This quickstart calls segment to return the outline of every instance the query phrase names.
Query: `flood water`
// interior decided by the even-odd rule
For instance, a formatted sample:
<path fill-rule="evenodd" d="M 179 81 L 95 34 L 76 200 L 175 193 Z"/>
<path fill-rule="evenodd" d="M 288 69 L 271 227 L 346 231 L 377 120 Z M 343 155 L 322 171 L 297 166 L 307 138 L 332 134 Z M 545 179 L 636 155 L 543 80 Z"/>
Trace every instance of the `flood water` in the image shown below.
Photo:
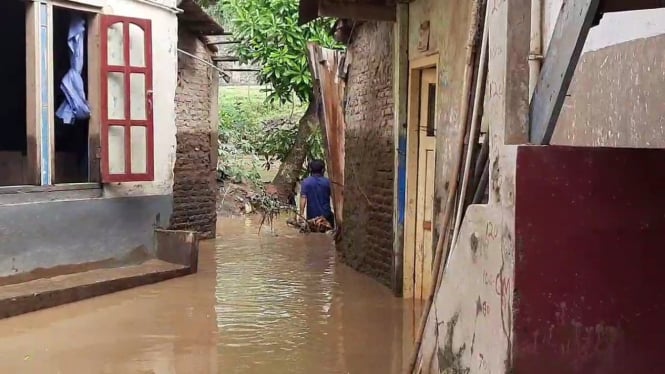
<path fill-rule="evenodd" d="M 376 282 L 336 262 L 331 239 L 324 235 L 302 235 L 284 226 L 277 227 L 277 237 L 267 232 L 257 235 L 257 226 L 252 220 L 227 219 L 219 222 L 218 239 L 202 244 L 198 274 L 0 321 L 0 359 L 2 372 L 15 373 L 326 373 L 401 373 L 403 364 L 411 353 L 416 311 Z"/>

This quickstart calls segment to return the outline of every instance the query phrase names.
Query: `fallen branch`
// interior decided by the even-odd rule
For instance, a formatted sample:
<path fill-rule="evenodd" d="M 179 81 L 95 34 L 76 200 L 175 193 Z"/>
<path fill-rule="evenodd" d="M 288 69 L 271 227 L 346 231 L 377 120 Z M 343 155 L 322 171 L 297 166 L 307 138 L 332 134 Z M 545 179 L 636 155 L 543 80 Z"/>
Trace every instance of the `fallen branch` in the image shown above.
<path fill-rule="evenodd" d="M 291 210 L 295 210 L 291 206 L 285 205 L 275 196 L 267 194 L 265 190 L 262 190 L 261 192 L 252 196 L 249 201 L 252 208 L 260 214 L 261 214 L 261 221 L 257 235 L 261 233 L 262 228 L 266 221 L 269 223 L 271 232 L 274 233 L 274 218 L 278 216 L 283 212 Z"/>

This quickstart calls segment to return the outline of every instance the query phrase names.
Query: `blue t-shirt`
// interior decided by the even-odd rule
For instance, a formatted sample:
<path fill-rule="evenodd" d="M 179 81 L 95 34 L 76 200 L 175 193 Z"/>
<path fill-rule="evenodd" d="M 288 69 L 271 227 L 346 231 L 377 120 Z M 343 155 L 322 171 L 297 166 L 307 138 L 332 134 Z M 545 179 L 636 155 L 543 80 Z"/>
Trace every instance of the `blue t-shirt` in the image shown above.
<path fill-rule="evenodd" d="M 307 197 L 307 203 L 306 207 L 307 218 L 311 219 L 322 216 L 328 218 L 332 215 L 331 204 L 330 206 L 331 188 L 330 181 L 325 177 L 317 175 L 309 176 L 301 183 L 301 195 Z"/>

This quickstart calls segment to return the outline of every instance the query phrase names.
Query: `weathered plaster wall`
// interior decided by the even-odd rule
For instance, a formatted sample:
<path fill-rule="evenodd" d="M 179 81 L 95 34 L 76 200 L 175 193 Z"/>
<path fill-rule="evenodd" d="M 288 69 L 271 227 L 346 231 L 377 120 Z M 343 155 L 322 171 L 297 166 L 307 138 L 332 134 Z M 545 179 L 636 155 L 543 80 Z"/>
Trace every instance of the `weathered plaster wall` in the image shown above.
<path fill-rule="evenodd" d="M 665 148 L 665 107 L 661 103 L 665 90 L 665 64 L 662 51 L 665 47 L 665 9 L 648 10 L 605 14 L 599 25 L 592 29 L 585 44 L 584 52 L 576 70 L 552 140 L 552 144 L 585 146 L 638 147 Z M 547 44 L 553 31 L 562 0 L 546 1 L 544 24 L 544 38 Z"/>
<path fill-rule="evenodd" d="M 175 99 L 177 66 L 177 49 L 178 27 L 176 14 L 166 8 L 159 7 L 146 2 L 131 0 L 107 0 L 104 9 L 104 13 L 130 17 L 138 17 L 152 20 L 153 85 L 153 98 L 155 166 L 154 172 L 155 182 L 124 183 L 107 185 L 103 188 L 106 197 L 172 194 L 173 188 L 173 173 L 176 151 L 176 131 L 174 103 Z M 159 0 L 164 5 L 175 6 L 175 0 Z"/>
<path fill-rule="evenodd" d="M 513 329 L 513 289 L 515 238 L 514 231 L 515 167 L 516 146 L 506 144 L 518 144 L 526 139 L 528 104 L 528 72 L 527 68 L 529 15 L 529 0 L 507 0 L 500 2 L 490 2 L 490 27 L 488 88 L 485 99 L 485 121 L 489 123 L 490 139 L 490 200 L 487 206 L 472 206 L 467 210 L 456 245 L 454 245 L 444 272 L 442 284 L 434 300 L 434 306 L 428 318 L 419 361 L 423 373 L 511 373 Z M 456 40 L 463 52 L 466 43 L 466 34 L 460 31 Z M 456 54 L 458 59 L 464 59 L 464 52 Z M 440 92 L 444 95 L 450 95 L 444 87 Z"/>
<path fill-rule="evenodd" d="M 356 27 L 353 38 L 348 50 L 351 60 L 347 85 L 345 155 L 345 167 L 343 227 L 343 238 L 337 246 L 343 261 L 360 271 L 368 274 L 390 287 L 392 282 L 393 258 L 393 202 L 394 180 L 393 91 L 392 40 L 393 26 L 389 23 L 366 22 Z"/>
<path fill-rule="evenodd" d="M 662 101 L 665 96 L 665 35 L 622 43 L 593 52 L 588 52 L 583 56 L 577 69 L 552 140 L 553 144 L 585 146 L 601 146 L 665 148 L 665 106 Z"/>
<path fill-rule="evenodd" d="M 514 318 L 519 318 L 519 312 L 512 307 L 517 290 L 514 285 L 516 237 L 515 233 L 516 159 L 517 146 L 505 144 L 519 144 L 526 139 L 528 105 L 527 90 L 527 66 L 530 0 L 507 0 L 490 3 L 490 59 L 485 111 L 485 119 L 489 124 L 491 140 L 490 163 L 490 203 L 486 206 L 473 206 L 467 211 L 458 240 L 452 251 L 444 275 L 441 289 L 435 296 L 435 305 L 428 319 L 419 360 L 423 373 L 514 373 L 513 360 Z M 446 96 L 445 85 L 451 82 L 442 79 L 440 92 Z M 594 47 L 587 47 L 589 51 L 606 42 L 601 39 L 595 41 Z M 447 181 L 437 179 L 437 184 Z M 656 72 L 662 75 L 662 67 Z M 445 162 L 441 165 L 446 170 Z"/>
<path fill-rule="evenodd" d="M 217 193 L 216 174 L 216 159 L 218 144 L 217 134 L 218 114 L 218 73 L 200 61 L 180 53 L 178 61 L 178 84 L 176 92 L 177 152 L 174 173 L 174 184 L 173 193 L 174 205 L 170 228 L 177 230 L 190 230 L 199 232 L 203 238 L 211 238 L 215 236 L 216 228 L 216 197 Z M 210 61 L 210 51 L 197 37 L 185 29 L 180 29 L 178 47 L 202 59 Z"/>
<path fill-rule="evenodd" d="M 512 265 L 503 266 L 503 253 L 501 249 L 501 209 L 493 206 L 471 206 L 460 230 L 459 241 L 452 254 L 442 282 L 442 288 L 436 297 L 423 340 L 423 373 L 504 373 L 505 362 L 510 344 L 511 315 L 510 276 L 504 275 L 512 273 Z"/>
<path fill-rule="evenodd" d="M 655 36 L 665 33 L 665 23 L 661 21 L 665 15 L 665 9 L 653 9 L 651 10 L 645 10 L 626 12 L 607 13 L 602 18 L 600 24 L 593 28 L 590 32 L 584 47 L 584 52 L 593 51 L 610 46 L 637 39 Z M 549 45 L 550 40 L 555 27 L 558 15 L 564 0 L 543 0 L 543 34 L 544 50 L 546 51 Z"/>
<path fill-rule="evenodd" d="M 465 58 L 472 15 L 473 1 L 451 1 L 417 0 L 409 4 L 409 60 L 412 61 L 438 52 L 438 90 L 436 100 L 436 165 L 440 165 L 437 169 L 435 179 L 435 190 L 433 234 L 433 245 L 436 245 L 436 239 L 439 235 L 439 227 L 446 198 L 451 185 L 454 166 L 459 152 L 456 140 L 461 129 L 462 102 L 465 66 Z M 420 27 L 425 21 L 430 21 L 429 46 L 428 51 L 420 51 L 418 47 L 420 39 Z"/>

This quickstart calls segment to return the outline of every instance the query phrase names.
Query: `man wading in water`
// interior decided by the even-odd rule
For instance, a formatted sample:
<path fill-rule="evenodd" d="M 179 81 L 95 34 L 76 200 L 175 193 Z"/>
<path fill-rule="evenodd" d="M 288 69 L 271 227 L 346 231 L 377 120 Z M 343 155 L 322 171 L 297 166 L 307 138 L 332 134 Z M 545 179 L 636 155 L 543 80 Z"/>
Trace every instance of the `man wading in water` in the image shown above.
<path fill-rule="evenodd" d="M 301 185 L 300 212 L 301 217 L 306 217 L 309 229 L 314 232 L 326 232 L 333 229 L 335 222 L 334 216 L 331 209 L 331 182 L 324 176 L 325 168 L 325 163 L 321 160 L 312 160 L 309 165 L 310 176 L 303 181 Z"/>

